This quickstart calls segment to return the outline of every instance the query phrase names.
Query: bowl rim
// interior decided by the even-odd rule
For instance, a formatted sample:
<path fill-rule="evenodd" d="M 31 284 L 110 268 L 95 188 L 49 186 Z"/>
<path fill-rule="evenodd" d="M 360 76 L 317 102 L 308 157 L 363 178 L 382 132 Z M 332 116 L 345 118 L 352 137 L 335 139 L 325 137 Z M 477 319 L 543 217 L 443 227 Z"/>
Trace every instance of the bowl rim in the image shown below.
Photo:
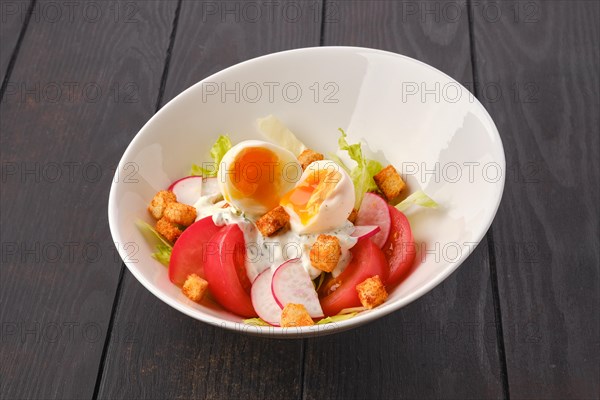
<path fill-rule="evenodd" d="M 443 272 L 421 286 L 412 293 L 387 307 L 373 309 L 366 313 L 362 313 L 350 319 L 329 324 L 289 328 L 251 325 L 219 318 L 188 307 L 178 300 L 162 293 L 133 266 L 125 260 L 127 255 L 121 245 L 116 248 L 123 262 L 135 278 L 156 297 L 168 305 L 188 316 L 211 325 L 233 331 L 259 336 L 278 338 L 290 338 L 313 337 L 341 332 L 373 321 L 398 310 L 418 299 L 436 287 L 458 269 L 485 237 L 497 213 L 504 191 L 506 175 L 506 161 L 503 143 L 498 130 L 492 118 L 477 97 L 473 94 L 473 107 L 479 108 L 490 127 L 490 132 L 498 142 L 501 159 L 496 161 L 502 166 L 502 179 L 495 185 L 500 185 L 499 194 L 493 206 L 493 212 L 482 230 L 475 232 L 478 237 L 477 246 L 468 246 L 458 259 L 452 262 Z M 461 83 L 435 67 L 411 57 L 389 51 L 372 48 L 349 46 L 319 46 L 292 49 L 268 54 L 246 60 L 228 67 L 208 76 L 184 90 L 159 109 L 142 127 L 130 142 L 119 161 L 115 174 L 115 178 L 144 133 L 160 115 L 177 106 L 178 100 L 184 97 L 184 95 L 200 86 L 205 82 L 217 79 L 221 75 L 254 62 L 268 58 L 284 57 L 289 54 L 340 51 L 352 53 L 365 52 L 401 58 L 425 68 L 432 70 L 468 91 Z M 111 235 L 115 243 L 122 243 L 118 228 L 116 196 L 119 179 L 113 179 L 111 184 L 108 205 L 108 218 Z"/>

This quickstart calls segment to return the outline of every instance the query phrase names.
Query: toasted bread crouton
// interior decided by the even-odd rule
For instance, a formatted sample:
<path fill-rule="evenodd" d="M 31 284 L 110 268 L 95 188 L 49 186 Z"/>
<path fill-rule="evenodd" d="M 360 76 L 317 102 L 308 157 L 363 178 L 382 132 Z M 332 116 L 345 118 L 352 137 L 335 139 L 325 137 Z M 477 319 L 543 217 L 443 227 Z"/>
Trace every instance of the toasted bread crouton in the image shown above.
<path fill-rule="evenodd" d="M 173 192 L 169 191 L 159 191 L 154 197 L 148 207 L 148 210 L 153 217 L 157 220 L 162 219 L 164 211 L 167 205 L 170 203 L 176 202 L 176 196 Z"/>
<path fill-rule="evenodd" d="M 354 224 L 356 220 L 358 213 L 358 211 L 355 207 L 351 212 L 347 219 Z"/>
<path fill-rule="evenodd" d="M 159 220 L 157 222 L 155 227 L 157 232 L 166 238 L 169 242 L 174 243 L 181 234 L 182 232 L 177 225 L 169 221 L 163 217 Z"/>
<path fill-rule="evenodd" d="M 307 311 L 303 304 L 299 304 L 289 303 L 282 309 L 281 320 L 281 327 L 288 327 L 309 326 L 314 325 L 314 322 Z"/>
<path fill-rule="evenodd" d="M 182 288 L 182 292 L 190 299 L 193 301 L 198 302 L 201 300 L 205 293 L 208 286 L 208 282 L 200 277 L 196 274 L 192 274 L 187 277 Z"/>
<path fill-rule="evenodd" d="M 365 308 L 371 309 L 383 303 L 387 298 L 388 294 L 383 284 L 378 275 L 376 275 L 355 286 L 361 303 Z"/>
<path fill-rule="evenodd" d="M 311 163 L 315 161 L 319 161 L 324 159 L 324 155 L 322 154 L 309 149 L 305 149 L 298 157 L 298 160 L 301 165 L 301 166 L 304 171 Z"/>
<path fill-rule="evenodd" d="M 281 232 L 285 231 L 289 226 L 289 216 L 285 210 L 282 206 L 278 206 L 267 213 L 261 217 L 256 221 L 256 226 L 262 234 L 263 236 L 268 237 Z"/>
<path fill-rule="evenodd" d="M 392 165 L 388 165 L 373 177 L 374 180 L 378 187 L 385 196 L 389 202 L 390 201 L 398 197 L 406 185 L 399 174 L 396 170 Z"/>
<path fill-rule="evenodd" d="M 313 267 L 326 272 L 331 272 L 337 265 L 341 256 L 341 246 L 337 237 L 329 235 L 320 234 L 312 246 L 309 254 L 311 263 Z"/>
<path fill-rule="evenodd" d="M 196 208 L 182 203 L 174 202 L 167 204 L 163 215 L 165 219 L 172 223 L 184 226 L 188 226 L 195 222 L 197 214 Z"/>

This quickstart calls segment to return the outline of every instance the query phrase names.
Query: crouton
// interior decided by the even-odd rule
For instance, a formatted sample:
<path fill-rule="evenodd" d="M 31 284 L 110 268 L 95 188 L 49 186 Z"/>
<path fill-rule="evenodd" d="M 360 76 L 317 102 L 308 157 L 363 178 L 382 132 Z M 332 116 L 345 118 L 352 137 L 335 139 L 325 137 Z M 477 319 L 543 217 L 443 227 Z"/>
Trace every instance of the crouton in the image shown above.
<path fill-rule="evenodd" d="M 378 187 L 387 199 L 389 201 L 390 201 L 398 197 L 406 185 L 396 170 L 392 165 L 388 165 L 373 177 L 374 180 Z"/>
<path fill-rule="evenodd" d="M 282 309 L 281 320 L 281 327 L 288 327 L 309 326 L 314 325 L 314 322 L 308 313 L 304 305 L 300 304 L 289 303 Z"/>
<path fill-rule="evenodd" d="M 371 309 L 383 303 L 387 298 L 388 294 L 383 284 L 378 275 L 376 275 L 355 286 L 361 303 L 365 308 Z"/>
<path fill-rule="evenodd" d="M 190 299 L 193 301 L 198 302 L 201 300 L 205 293 L 208 286 L 208 282 L 200 277 L 196 274 L 190 274 L 187 278 L 182 288 L 182 292 Z"/>
<path fill-rule="evenodd" d="M 188 226 L 195 222 L 197 216 L 197 212 L 195 207 L 175 202 L 171 202 L 173 203 L 168 203 L 164 211 L 163 217 L 170 222 L 176 224 L 184 226 Z"/>
<path fill-rule="evenodd" d="M 337 237 L 329 235 L 320 234 L 312 246 L 310 252 L 310 260 L 313 267 L 326 272 L 331 272 L 337 265 L 341 256 L 341 247 Z"/>
<path fill-rule="evenodd" d="M 351 222 L 353 223 L 355 222 L 357 217 L 358 211 L 356 208 L 354 208 L 349 215 L 347 219 Z"/>
<path fill-rule="evenodd" d="M 319 161 L 324 159 L 324 155 L 322 154 L 309 149 L 305 149 L 298 157 L 298 160 L 301 165 L 301 166 L 304 171 L 311 163 L 315 161 Z"/>
<path fill-rule="evenodd" d="M 267 213 L 261 217 L 256 221 L 256 226 L 262 234 L 263 236 L 268 237 L 281 232 L 285 231 L 289 226 L 289 216 L 285 210 L 282 206 L 278 206 Z"/>
<path fill-rule="evenodd" d="M 157 232 L 166 238 L 169 242 L 174 243 L 181 234 L 182 232 L 177 225 L 169 221 L 163 217 L 159 220 L 157 222 L 155 227 Z"/>
<path fill-rule="evenodd" d="M 167 205 L 170 203 L 176 202 L 176 196 L 173 192 L 169 191 L 159 191 L 154 197 L 148 207 L 149 213 L 157 220 L 162 219 L 164 211 Z"/>

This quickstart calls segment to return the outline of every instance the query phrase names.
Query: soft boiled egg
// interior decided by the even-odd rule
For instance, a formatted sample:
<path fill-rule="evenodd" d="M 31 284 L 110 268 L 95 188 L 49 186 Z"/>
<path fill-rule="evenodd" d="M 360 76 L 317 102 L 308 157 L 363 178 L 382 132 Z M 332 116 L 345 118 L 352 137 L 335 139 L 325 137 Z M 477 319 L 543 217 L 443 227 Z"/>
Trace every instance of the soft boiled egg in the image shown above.
<path fill-rule="evenodd" d="M 300 234 L 316 233 L 330 231 L 341 226 L 347 219 L 353 209 L 355 201 L 355 195 L 353 183 L 345 170 L 331 160 L 322 160 L 311 163 L 303 173 L 295 187 L 283 196 L 280 202 L 290 216 L 290 222 L 292 230 Z"/>
<path fill-rule="evenodd" d="M 234 146 L 224 155 L 219 168 L 218 176 L 219 188 L 226 201 L 250 217 L 258 217 L 278 206 L 282 196 L 294 187 L 301 175 L 302 169 L 294 155 L 289 151 L 281 147 L 267 142 L 255 140 L 249 140 L 241 142 Z"/>

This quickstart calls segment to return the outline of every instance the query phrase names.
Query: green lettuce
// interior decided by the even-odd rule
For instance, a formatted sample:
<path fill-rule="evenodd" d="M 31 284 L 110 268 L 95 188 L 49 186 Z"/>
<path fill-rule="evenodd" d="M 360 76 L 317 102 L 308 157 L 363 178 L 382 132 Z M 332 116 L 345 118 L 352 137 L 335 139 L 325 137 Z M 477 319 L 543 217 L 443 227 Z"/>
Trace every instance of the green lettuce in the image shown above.
<path fill-rule="evenodd" d="M 338 322 L 352 318 L 362 311 L 367 309 L 364 307 L 354 307 L 352 308 L 347 308 L 340 311 L 337 315 L 324 318 L 317 322 L 316 325 L 320 325 Z M 243 320 L 245 324 L 257 326 L 270 326 L 270 324 L 260 318 L 252 318 Z"/>
<path fill-rule="evenodd" d="M 257 122 L 259 129 L 264 137 L 293 153 L 296 157 L 306 149 L 306 147 L 282 122 L 272 115 L 270 115 L 263 118 L 259 118 Z"/>
<path fill-rule="evenodd" d="M 157 245 L 156 249 L 157 251 L 151 255 L 153 258 L 160 262 L 164 265 L 168 267 L 169 265 L 171 255 L 172 251 L 172 247 L 165 245 Z"/>
<path fill-rule="evenodd" d="M 350 176 L 353 182 L 355 191 L 355 208 L 359 209 L 361 203 L 365 193 L 378 190 L 377 186 L 373 178 L 374 175 L 381 171 L 382 167 L 381 163 L 375 160 L 369 159 L 363 156 L 361 143 L 349 144 L 346 139 L 346 134 L 342 128 L 338 128 L 342 135 L 337 142 L 340 150 L 347 152 L 349 157 L 358 164 L 354 168 L 350 170 Z M 340 166 L 348 171 L 348 168 L 342 162 Z M 332 160 L 339 164 L 339 157 L 337 160 Z"/>
<path fill-rule="evenodd" d="M 244 323 L 248 325 L 261 326 L 270 326 L 270 324 L 269 324 L 260 318 L 249 318 L 251 319 L 247 319 L 243 320 Z"/>
<path fill-rule="evenodd" d="M 140 220 L 136 220 L 136 225 L 142 234 L 151 245 L 155 246 L 156 250 L 157 251 L 150 255 L 155 259 L 160 262 L 164 265 L 168 267 L 172 251 L 172 245 L 150 225 L 144 221 Z"/>
<path fill-rule="evenodd" d="M 358 312 L 351 312 L 353 313 L 342 314 L 338 314 L 334 316 L 328 317 L 322 319 L 315 324 L 320 325 L 338 322 L 352 318 L 358 314 Z"/>
<path fill-rule="evenodd" d="M 354 307 L 350 308 L 342 309 L 337 315 L 324 318 L 317 322 L 317 325 L 319 325 L 338 322 L 352 318 L 362 311 L 367 309 L 364 307 Z"/>
<path fill-rule="evenodd" d="M 403 201 L 396 205 L 396 208 L 401 211 L 404 211 L 413 205 L 416 205 L 427 208 L 437 208 L 438 204 L 425 193 L 421 189 L 406 198 Z"/>
<path fill-rule="evenodd" d="M 216 141 L 213 145 L 210 151 L 211 158 L 213 159 L 214 164 L 214 168 L 210 169 L 204 168 L 193 163 L 190 174 L 193 175 L 207 177 L 215 177 L 218 172 L 219 165 L 223 157 L 228 150 L 231 149 L 232 145 L 230 138 L 226 135 L 220 135 Z"/>
<path fill-rule="evenodd" d="M 350 170 L 345 164 L 341 158 L 336 154 L 332 153 L 329 153 L 328 155 L 329 159 L 333 161 L 341 167 L 350 175 L 351 171 Z"/>
<path fill-rule="evenodd" d="M 317 279 L 313 280 L 313 284 L 315 287 L 315 291 L 318 291 L 323 283 L 325 279 L 325 273 L 321 273 Z"/>

